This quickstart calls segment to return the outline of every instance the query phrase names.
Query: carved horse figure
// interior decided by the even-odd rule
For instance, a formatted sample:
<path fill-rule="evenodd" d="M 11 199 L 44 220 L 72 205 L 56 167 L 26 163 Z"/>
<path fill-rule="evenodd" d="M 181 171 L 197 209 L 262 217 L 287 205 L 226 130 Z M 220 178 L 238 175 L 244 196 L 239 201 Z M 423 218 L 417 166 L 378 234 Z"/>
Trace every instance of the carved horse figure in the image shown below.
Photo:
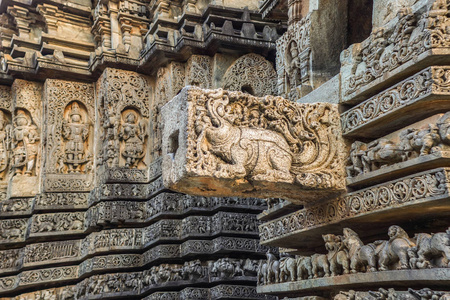
<path fill-rule="evenodd" d="M 343 233 L 343 242 L 346 247 L 349 251 L 350 264 L 351 272 L 355 273 L 366 267 L 368 272 L 373 272 L 377 271 L 376 264 L 377 261 L 376 256 L 376 247 L 372 244 L 364 245 L 356 232 L 349 228 L 344 228 Z"/>
<path fill-rule="evenodd" d="M 215 175 L 222 178 L 229 178 L 233 177 L 242 178 L 249 175 L 255 180 L 274 180 L 292 182 L 294 177 L 290 174 L 292 159 L 292 154 L 285 138 L 280 134 L 270 130 L 233 125 L 237 117 L 232 107 L 228 105 L 229 99 L 222 89 L 218 91 L 210 94 L 207 103 L 208 114 L 211 120 L 212 126 L 208 126 L 204 131 L 199 139 L 203 151 L 212 153 L 222 159 L 226 163 L 219 165 Z"/>

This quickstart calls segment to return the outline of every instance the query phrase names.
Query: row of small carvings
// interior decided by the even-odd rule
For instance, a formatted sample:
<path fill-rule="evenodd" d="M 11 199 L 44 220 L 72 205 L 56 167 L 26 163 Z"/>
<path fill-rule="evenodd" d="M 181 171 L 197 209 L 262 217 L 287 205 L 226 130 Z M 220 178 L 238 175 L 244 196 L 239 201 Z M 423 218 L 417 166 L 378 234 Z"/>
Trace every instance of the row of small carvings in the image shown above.
<path fill-rule="evenodd" d="M 380 119 L 418 101 L 429 95 L 438 94 L 442 97 L 445 95 L 450 95 L 449 83 L 450 79 L 448 76 L 450 70 L 450 66 L 433 66 L 425 69 L 369 99 L 353 107 L 342 114 L 341 117 L 342 130 L 344 135 L 351 133 L 359 128 L 366 126 L 370 126 L 371 122 Z"/>
<path fill-rule="evenodd" d="M 336 295 L 333 299 L 336 300 L 403 300 L 446 300 L 450 299 L 450 291 L 437 291 L 426 288 L 421 289 L 417 290 L 410 288 L 406 291 L 397 291 L 392 288 L 387 289 L 379 288 L 378 291 L 374 291 L 364 292 L 351 290 L 349 291 L 343 291 Z"/>
<path fill-rule="evenodd" d="M 342 88 L 344 97 L 344 101 L 351 98 L 351 94 L 358 93 L 362 89 L 387 73 L 396 69 L 430 49 L 447 47 L 450 45 L 448 41 L 448 33 L 445 28 L 450 24 L 450 20 L 448 16 L 448 5 L 446 1 L 436 0 L 429 9 L 424 8 L 413 13 L 410 8 L 404 8 L 400 10 L 398 14 L 399 20 L 392 28 L 378 28 L 372 31 L 371 36 L 360 44 L 355 44 L 341 54 L 341 60 L 343 72 L 343 84 Z"/>
<path fill-rule="evenodd" d="M 262 299 L 269 300 L 276 299 L 275 297 L 265 296 L 261 294 L 257 294 L 255 287 L 242 285 L 219 285 L 209 288 L 193 288 L 191 287 L 185 288 L 178 292 L 156 292 L 144 298 L 144 300 L 190 300 L 194 299 L 199 300 L 206 300 L 221 299 L 229 297 L 236 299 Z M 68 286 L 32 292 L 9 298 L 0 298 L 0 300 L 77 300 L 88 299 L 90 295 L 95 295 L 93 288 L 91 293 L 87 294 L 79 295 L 78 288 L 81 284 L 88 284 L 84 282 L 78 285 Z M 117 287 L 110 292 L 103 292 L 106 293 L 119 293 L 122 291 L 117 291 Z M 99 285 L 97 291 L 103 289 Z"/>
<path fill-rule="evenodd" d="M 114 215 L 120 212 L 121 216 L 116 219 L 131 220 L 144 223 L 148 222 L 157 215 L 161 214 L 182 215 L 195 211 L 213 211 L 225 207 L 240 208 L 258 212 L 264 209 L 266 204 L 264 200 L 255 198 L 215 197 L 200 197 L 181 194 L 167 193 L 162 193 L 157 195 L 147 202 L 133 202 L 132 199 L 124 197 L 118 197 L 119 200 L 125 198 L 129 201 L 114 201 L 102 202 L 89 210 L 99 211 L 92 214 L 101 214 L 101 211 L 107 211 L 111 215 L 110 219 L 114 219 Z M 46 211 L 66 209 L 87 209 L 90 196 L 86 193 L 46 193 L 33 198 L 14 198 L 0 202 L 0 215 L 6 216 L 11 215 L 15 216 L 24 215 L 29 215 L 36 211 Z M 133 188 L 134 185 L 114 184 L 113 187 L 128 188 Z M 99 220 L 104 218 L 99 216 Z"/>
<path fill-rule="evenodd" d="M 207 237 L 214 236 L 218 234 L 235 233 L 250 235 L 258 234 L 258 222 L 254 214 L 223 212 L 219 212 L 212 216 L 190 216 L 183 219 L 170 220 L 166 218 L 144 228 L 136 229 L 142 236 L 142 244 L 147 245 L 157 242 L 157 240 L 173 240 L 177 241 L 183 238 L 192 237 Z M 0 220 L 0 244 L 22 242 L 31 238 L 66 235 L 75 234 L 86 233 L 95 229 L 100 222 L 100 218 L 88 211 L 84 212 L 55 213 L 36 215 L 32 216 L 30 220 L 26 219 L 10 219 Z M 119 222 L 122 219 L 108 220 L 105 216 L 101 223 Z"/>
<path fill-rule="evenodd" d="M 417 234 L 411 239 L 403 228 L 393 224 L 388 231 L 389 240 L 376 241 L 370 244 L 364 245 L 357 233 L 348 228 L 344 228 L 343 236 L 331 234 L 322 235 L 328 254 L 314 254 L 310 256 L 284 256 L 278 261 L 273 253 L 267 252 L 267 262 L 259 267 L 258 274 L 258 283 L 263 285 L 291 281 L 304 280 L 321 277 L 326 277 L 361 272 L 370 272 L 406 269 L 445 268 L 450 267 L 450 228 L 445 232 L 431 234 L 423 233 Z"/>
<path fill-rule="evenodd" d="M 352 144 L 349 157 L 348 164 L 346 168 L 348 177 L 353 177 L 380 169 L 393 164 L 407 161 L 419 157 L 450 150 L 450 112 L 447 112 L 434 123 L 428 124 L 423 128 L 409 128 L 402 130 L 399 134 L 399 143 L 385 138 L 378 139 L 367 144 L 357 141 Z"/>
<path fill-rule="evenodd" d="M 438 199 L 447 199 L 449 196 L 449 189 L 448 185 L 450 168 L 439 168 L 409 176 L 350 193 L 345 196 L 326 203 L 304 208 L 295 212 L 277 219 L 259 225 L 260 239 L 264 245 L 275 239 L 286 237 L 297 231 L 302 231 L 314 227 L 348 219 L 353 217 L 376 212 L 389 208 L 397 208 L 409 206 L 415 203 L 422 203 Z"/>
<path fill-rule="evenodd" d="M 95 233 L 82 240 L 56 241 L 31 244 L 21 248 L 4 250 L 0 251 L 0 273 L 13 273 L 25 268 L 45 266 L 49 264 L 81 262 L 91 256 L 110 251 L 138 251 L 144 248 L 139 241 L 141 234 L 137 229 L 114 229 L 99 233 Z M 257 239 L 221 236 L 212 240 L 188 240 L 181 244 L 162 244 L 154 247 L 141 254 L 118 255 L 108 256 L 96 256 L 91 259 L 92 265 L 103 261 L 103 268 L 130 267 L 139 267 L 163 259 L 173 259 L 186 257 L 192 255 L 209 255 L 218 253 L 237 252 L 243 252 L 257 255 L 269 250 L 273 252 L 277 250 L 260 245 Z"/>
<path fill-rule="evenodd" d="M 129 270 L 125 273 L 94 275 L 90 272 L 97 271 L 102 271 L 107 261 L 120 267 L 128 268 L 134 266 L 134 256 L 124 255 L 120 258 L 116 255 L 109 260 L 87 260 L 78 266 L 60 267 L 45 269 L 26 271 L 14 276 L 0 278 L 0 293 L 9 292 L 19 288 L 35 286 L 39 284 L 52 283 L 78 279 L 86 275 L 92 275 L 87 279 L 80 282 L 77 288 L 78 298 L 90 294 L 100 294 L 129 291 L 133 291 L 137 294 L 141 294 L 151 290 L 160 290 L 172 286 L 180 287 L 187 284 L 217 282 L 226 280 L 254 282 L 260 260 L 223 258 L 213 261 L 202 262 L 198 260 L 186 262 L 182 265 L 178 264 L 161 264 L 140 272 L 134 272 Z"/>

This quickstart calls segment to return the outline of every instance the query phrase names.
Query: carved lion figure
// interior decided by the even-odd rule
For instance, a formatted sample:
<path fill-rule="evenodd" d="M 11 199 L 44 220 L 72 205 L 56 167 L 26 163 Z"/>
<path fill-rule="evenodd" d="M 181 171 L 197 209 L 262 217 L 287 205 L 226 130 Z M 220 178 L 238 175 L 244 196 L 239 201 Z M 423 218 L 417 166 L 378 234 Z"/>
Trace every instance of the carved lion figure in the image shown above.
<path fill-rule="evenodd" d="M 202 144 L 202 148 L 205 152 L 209 151 L 222 159 L 225 163 L 219 164 L 214 175 L 221 178 L 227 178 L 236 177 L 241 178 L 248 176 L 255 180 L 273 180 L 289 182 L 293 182 L 293 177 L 290 172 L 291 165 L 293 160 L 289 145 L 284 137 L 280 134 L 270 130 L 233 125 L 237 117 L 231 106 L 227 106 L 229 99 L 222 89 L 210 95 L 207 104 L 208 113 L 211 120 L 212 126 L 208 126 L 203 133 Z"/>
<path fill-rule="evenodd" d="M 349 228 L 344 228 L 343 233 L 343 242 L 346 247 L 349 251 L 350 264 L 351 272 L 355 273 L 363 269 L 367 269 L 368 272 L 372 272 L 377 271 L 376 267 L 377 259 L 375 249 L 375 245 L 371 244 L 365 245 L 363 243 L 356 232 Z"/>
<path fill-rule="evenodd" d="M 407 233 L 399 226 L 395 225 L 389 227 L 388 233 L 390 240 L 384 242 L 377 246 L 377 249 L 379 249 L 378 260 L 379 266 L 379 270 L 382 271 L 388 270 L 390 265 L 394 263 L 399 262 L 398 269 L 409 269 L 409 260 L 410 256 L 408 253 L 412 247 L 415 247 L 415 243 L 411 241 Z"/>

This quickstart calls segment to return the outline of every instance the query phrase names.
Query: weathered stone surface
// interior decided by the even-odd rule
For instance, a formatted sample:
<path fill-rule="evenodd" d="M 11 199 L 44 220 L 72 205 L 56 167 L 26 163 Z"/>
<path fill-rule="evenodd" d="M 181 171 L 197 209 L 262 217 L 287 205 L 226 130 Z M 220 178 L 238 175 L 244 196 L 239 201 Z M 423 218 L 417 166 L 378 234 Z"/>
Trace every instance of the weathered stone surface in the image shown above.
<path fill-rule="evenodd" d="M 287 215 L 264 223 L 259 227 L 261 243 L 265 245 L 288 247 L 307 251 L 319 246 L 321 242 L 321 234 L 333 232 L 347 223 L 354 224 L 363 230 L 365 235 L 375 234 L 381 228 L 390 222 L 393 217 L 397 221 L 413 218 L 419 220 L 424 218 L 424 210 L 429 211 L 444 218 L 449 215 L 448 203 L 449 199 L 448 180 L 448 168 L 441 168 L 398 179 L 350 193 L 345 196 L 326 203 L 309 206 Z M 308 240 L 307 244 L 303 243 L 304 238 Z M 378 228 L 372 225 L 378 223 Z"/>
<path fill-rule="evenodd" d="M 326 103 L 304 105 L 292 103 L 279 97 L 258 98 L 239 92 L 229 92 L 222 90 L 204 90 L 196 88 L 187 88 L 162 108 L 164 128 L 163 137 L 163 177 L 165 186 L 176 191 L 205 196 L 225 196 L 229 195 L 267 197 L 284 197 L 296 202 L 305 203 L 339 194 L 344 191 L 343 172 L 342 168 L 343 152 L 336 107 Z"/>

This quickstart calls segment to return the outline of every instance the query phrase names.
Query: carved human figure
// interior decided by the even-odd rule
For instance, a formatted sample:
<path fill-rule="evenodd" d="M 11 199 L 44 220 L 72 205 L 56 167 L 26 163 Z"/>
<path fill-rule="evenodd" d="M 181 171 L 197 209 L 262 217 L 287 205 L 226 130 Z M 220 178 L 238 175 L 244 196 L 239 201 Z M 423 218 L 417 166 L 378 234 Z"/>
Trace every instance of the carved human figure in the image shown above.
<path fill-rule="evenodd" d="M 19 110 L 14 119 L 14 124 L 12 144 L 13 153 L 12 166 L 15 171 L 15 175 L 21 175 L 32 176 L 35 168 L 36 161 L 38 150 L 39 135 L 37 126 L 33 124 L 31 118 L 23 110 Z"/>
<path fill-rule="evenodd" d="M 129 110 L 124 113 L 123 118 L 123 123 L 120 130 L 119 134 L 119 138 L 123 143 L 123 148 L 122 155 L 125 159 L 125 167 L 130 168 L 137 168 L 138 164 L 145 155 L 145 149 L 144 144 L 146 136 L 147 136 L 145 124 L 143 120 L 139 121 L 137 113 L 133 111 Z"/>
<path fill-rule="evenodd" d="M 301 68 L 300 62 L 298 46 L 297 41 L 293 40 L 289 43 L 287 57 L 287 63 L 286 67 L 288 80 L 289 81 L 289 85 L 287 85 L 288 89 L 287 93 L 289 93 L 291 89 L 295 88 L 301 83 L 300 72 L 300 66 Z"/>
<path fill-rule="evenodd" d="M 390 164 L 402 161 L 403 157 L 403 151 L 396 144 L 389 140 L 385 139 L 378 139 L 368 145 L 364 155 L 362 155 L 361 159 L 363 166 L 363 171 L 366 172 L 372 171 Z"/>
<path fill-rule="evenodd" d="M 86 153 L 87 151 L 85 144 L 89 134 L 89 124 L 86 124 L 83 120 L 79 105 L 75 102 L 71 105 L 70 110 L 69 117 L 63 121 L 62 128 L 62 133 L 65 144 L 65 163 L 68 168 L 68 173 L 77 173 L 81 172 L 81 166 L 88 161 Z"/>
<path fill-rule="evenodd" d="M 4 171 L 7 169 L 8 165 L 9 154 L 11 138 L 11 126 L 12 125 L 8 124 L 8 120 L 4 112 L 0 110 L 0 180 L 2 180 L 4 175 Z"/>
<path fill-rule="evenodd" d="M 350 154 L 348 160 L 349 164 L 346 168 L 348 178 L 349 177 L 356 176 L 362 174 L 363 172 L 364 166 L 362 161 L 362 157 L 365 153 L 364 148 L 365 148 L 365 144 L 361 142 L 357 141 L 351 145 Z"/>

